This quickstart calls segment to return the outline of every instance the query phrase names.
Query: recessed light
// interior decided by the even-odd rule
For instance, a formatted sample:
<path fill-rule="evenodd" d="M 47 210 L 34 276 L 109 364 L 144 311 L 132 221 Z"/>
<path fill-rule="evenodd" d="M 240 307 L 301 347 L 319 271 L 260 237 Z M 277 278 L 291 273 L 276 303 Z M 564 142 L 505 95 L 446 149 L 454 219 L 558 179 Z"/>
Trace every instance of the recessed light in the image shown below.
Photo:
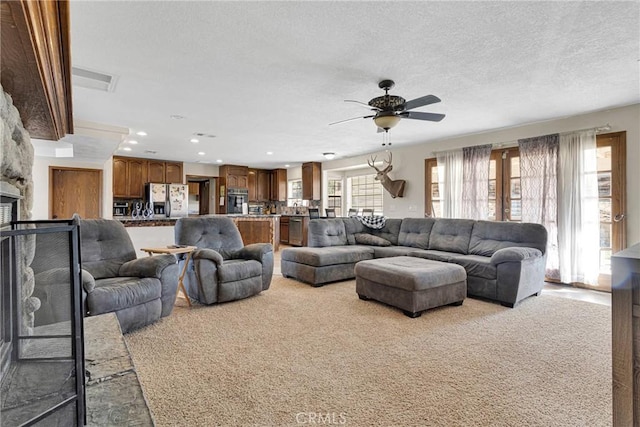
<path fill-rule="evenodd" d="M 195 138 L 193 138 L 189 141 L 192 143 L 199 143 L 199 140 Z"/>
<path fill-rule="evenodd" d="M 217 158 L 216 163 L 221 163 L 224 161 L 222 159 L 218 159 Z"/>
<path fill-rule="evenodd" d="M 123 147 L 122 150 L 127 151 L 132 151 L 132 148 L 128 147 Z"/>
<path fill-rule="evenodd" d="M 137 135 L 142 136 L 147 136 L 147 133 L 143 131 L 140 131 L 136 133 Z"/>
<path fill-rule="evenodd" d="M 138 141 L 136 140 L 128 140 L 129 145 L 130 144 L 134 144 L 132 145 L 138 144 Z"/>
<path fill-rule="evenodd" d="M 289 168 L 291 166 L 289 164 L 285 164 L 284 166 L 285 168 Z"/>
<path fill-rule="evenodd" d="M 198 155 L 202 156 L 206 154 L 207 153 L 200 151 L 202 152 L 198 152 Z"/>
<path fill-rule="evenodd" d="M 273 155 L 273 152 L 269 151 L 265 153 L 268 155 Z"/>
<path fill-rule="evenodd" d="M 181 120 L 185 118 L 185 117 L 181 115 L 177 115 L 177 114 L 175 115 L 170 115 L 170 118 L 176 120 Z"/>
<path fill-rule="evenodd" d="M 335 158 L 335 153 L 333 152 L 327 152 L 323 153 L 323 155 L 327 160 L 331 160 Z"/>

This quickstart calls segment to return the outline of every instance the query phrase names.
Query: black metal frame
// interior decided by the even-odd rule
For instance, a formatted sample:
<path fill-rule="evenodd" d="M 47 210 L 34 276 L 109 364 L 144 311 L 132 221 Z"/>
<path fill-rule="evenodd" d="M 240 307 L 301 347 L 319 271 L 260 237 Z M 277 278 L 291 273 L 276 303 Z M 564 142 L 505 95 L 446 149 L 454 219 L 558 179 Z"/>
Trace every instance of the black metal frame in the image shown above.
<path fill-rule="evenodd" d="M 67 220 L 13 221 L 10 231 L 0 230 L 0 236 L 10 238 L 10 252 L 17 257 L 15 237 L 33 235 L 64 232 L 69 234 L 69 270 L 71 274 L 70 280 L 71 292 L 71 305 L 73 312 L 70 335 L 21 335 L 18 322 L 12 321 L 12 360 L 20 362 L 20 344 L 22 340 L 31 340 L 61 338 L 71 338 L 71 344 L 72 348 L 71 357 L 27 358 L 23 360 L 36 361 L 67 360 L 74 362 L 75 374 L 75 394 L 27 421 L 20 426 L 31 426 L 70 404 L 76 401 L 76 426 L 86 425 L 86 408 L 84 348 L 84 330 L 83 319 L 80 244 L 78 218 Z M 13 319 L 19 318 L 21 308 L 18 303 L 20 278 L 13 261 L 11 263 L 12 269 L 9 273 L 11 288 L 11 304 L 14 315 Z M 37 228 L 37 224 L 50 224 L 52 226 Z M 33 228 L 23 228 L 26 226 L 33 226 Z"/>

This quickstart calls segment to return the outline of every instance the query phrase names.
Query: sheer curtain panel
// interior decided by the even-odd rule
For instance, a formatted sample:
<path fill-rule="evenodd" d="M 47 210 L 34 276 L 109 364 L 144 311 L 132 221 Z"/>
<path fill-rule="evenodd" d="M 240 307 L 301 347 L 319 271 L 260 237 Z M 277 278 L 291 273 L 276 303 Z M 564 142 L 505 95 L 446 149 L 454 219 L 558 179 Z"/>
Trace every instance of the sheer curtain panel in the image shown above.
<path fill-rule="evenodd" d="M 598 285 L 599 267 L 599 216 L 597 170 L 597 152 L 595 131 L 585 131 L 560 135 L 559 152 L 558 187 L 558 241 L 560 280 L 565 283 L 579 282 L 592 285 Z"/>
<path fill-rule="evenodd" d="M 438 175 L 438 186 L 441 199 L 442 209 L 442 216 L 445 218 L 460 218 L 462 213 L 462 192 L 463 170 L 463 150 L 455 150 L 437 153 Z"/>
<path fill-rule="evenodd" d="M 548 233 L 547 256 L 547 267 L 546 276 L 560 281 L 558 252 L 557 201 L 557 169 L 559 138 L 558 134 L 549 135 L 518 140 L 520 160 L 522 212 L 522 221 L 541 224 L 546 227 Z"/>
<path fill-rule="evenodd" d="M 488 185 L 489 181 L 489 167 L 492 144 L 477 146 L 463 148 L 463 179 L 462 202 L 462 217 L 477 220 L 487 220 L 489 213 L 488 205 L 489 191 Z"/>

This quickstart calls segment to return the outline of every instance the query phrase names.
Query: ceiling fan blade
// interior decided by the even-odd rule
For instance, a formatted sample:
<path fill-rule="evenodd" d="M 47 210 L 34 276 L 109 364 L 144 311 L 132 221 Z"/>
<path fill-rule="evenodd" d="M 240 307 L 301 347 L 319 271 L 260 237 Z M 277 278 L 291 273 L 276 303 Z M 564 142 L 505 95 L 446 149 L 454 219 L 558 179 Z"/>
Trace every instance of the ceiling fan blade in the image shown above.
<path fill-rule="evenodd" d="M 350 102 L 359 104 L 369 109 L 373 110 L 380 111 L 380 108 L 376 107 L 374 107 L 366 103 L 355 100 L 346 100 L 343 102 Z"/>
<path fill-rule="evenodd" d="M 333 125 L 347 122 L 355 120 L 362 119 L 371 118 L 375 116 L 373 115 L 368 115 L 370 116 L 357 117 L 339 121 L 331 123 L 328 125 Z"/>
<path fill-rule="evenodd" d="M 434 113 L 418 112 L 414 112 L 409 111 L 398 114 L 404 118 L 420 120 L 424 120 L 438 122 L 442 120 L 446 116 L 443 114 Z"/>
<path fill-rule="evenodd" d="M 410 110 L 419 107 L 440 102 L 442 100 L 436 96 L 432 95 L 428 95 L 405 102 L 404 106 L 404 110 Z"/>

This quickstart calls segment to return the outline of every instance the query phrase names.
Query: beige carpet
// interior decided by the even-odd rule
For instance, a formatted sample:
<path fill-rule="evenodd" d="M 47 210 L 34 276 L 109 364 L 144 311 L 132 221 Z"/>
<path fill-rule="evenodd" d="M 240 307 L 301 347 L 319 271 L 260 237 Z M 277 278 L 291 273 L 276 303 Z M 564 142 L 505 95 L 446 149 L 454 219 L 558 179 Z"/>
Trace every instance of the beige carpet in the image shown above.
<path fill-rule="evenodd" d="M 189 308 L 180 300 L 172 315 L 155 324 L 125 336 L 158 426 L 314 425 L 391 426 L 611 426 L 611 404 L 610 307 L 549 296 L 526 299 L 516 310 L 467 297 L 463 306 L 435 309 L 414 320 L 403 315 L 400 311 L 378 303 L 357 299 L 354 280 L 315 288 L 275 275 L 271 289 L 251 299 L 220 305 Z"/>

